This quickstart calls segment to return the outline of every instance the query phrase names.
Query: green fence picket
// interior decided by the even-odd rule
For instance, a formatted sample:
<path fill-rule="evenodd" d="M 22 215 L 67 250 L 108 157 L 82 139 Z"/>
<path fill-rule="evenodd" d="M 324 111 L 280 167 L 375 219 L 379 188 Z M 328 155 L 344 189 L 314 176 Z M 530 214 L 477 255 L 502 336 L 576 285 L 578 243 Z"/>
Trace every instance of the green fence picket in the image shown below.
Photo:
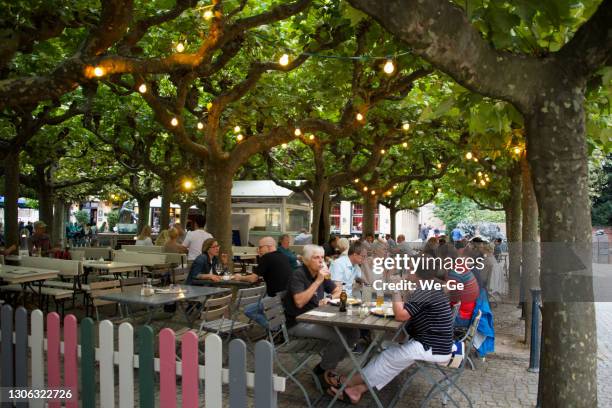
<path fill-rule="evenodd" d="M 140 408 L 151 408 L 155 406 L 154 385 L 154 352 L 153 348 L 154 342 L 154 338 L 153 329 L 149 326 L 145 325 L 140 328 L 138 332 L 139 349 L 139 367 L 138 371 L 139 379 L 139 392 Z"/>
<path fill-rule="evenodd" d="M 96 377 L 95 354 L 94 325 L 93 319 L 89 318 L 85 318 L 81 323 L 80 331 L 81 341 L 81 367 L 80 371 L 81 377 L 82 391 L 81 395 L 83 408 L 96 408 Z"/>

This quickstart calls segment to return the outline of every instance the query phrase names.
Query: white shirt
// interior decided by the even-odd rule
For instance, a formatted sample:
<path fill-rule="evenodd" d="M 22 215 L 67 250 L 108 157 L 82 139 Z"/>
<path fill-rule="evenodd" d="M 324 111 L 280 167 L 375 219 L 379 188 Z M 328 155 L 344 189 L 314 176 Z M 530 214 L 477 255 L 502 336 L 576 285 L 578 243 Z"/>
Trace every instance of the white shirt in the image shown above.
<path fill-rule="evenodd" d="M 357 277 L 361 278 L 361 270 L 359 265 L 353 265 L 347 255 L 343 255 L 333 261 L 330 268 L 331 278 L 334 281 L 343 282 L 345 285 L 345 290 L 348 296 L 351 297 L 354 282 Z"/>
<path fill-rule="evenodd" d="M 142 246 L 152 246 L 153 244 L 152 239 L 149 237 L 147 237 L 143 240 L 137 240 L 135 241 L 135 245 Z"/>
<path fill-rule="evenodd" d="M 193 260 L 202 253 L 202 246 L 205 241 L 210 238 L 213 238 L 211 234 L 201 228 L 196 230 L 187 232 L 185 239 L 182 245 L 188 248 L 188 260 Z"/>

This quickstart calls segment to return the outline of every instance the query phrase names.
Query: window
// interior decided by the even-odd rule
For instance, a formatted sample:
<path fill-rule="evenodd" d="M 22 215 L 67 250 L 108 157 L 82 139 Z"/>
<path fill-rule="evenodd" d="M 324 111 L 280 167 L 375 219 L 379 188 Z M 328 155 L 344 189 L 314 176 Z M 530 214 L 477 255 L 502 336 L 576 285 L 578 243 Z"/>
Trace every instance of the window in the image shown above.
<path fill-rule="evenodd" d="M 259 231 L 281 231 L 281 213 L 280 208 L 245 208 L 241 210 L 245 213 L 250 214 L 249 223 L 249 229 Z"/>
<path fill-rule="evenodd" d="M 362 232 L 363 214 L 363 209 L 361 204 L 356 204 L 352 203 L 351 226 L 351 233 L 358 233 Z"/>
<path fill-rule="evenodd" d="M 299 209 L 287 208 L 285 212 L 285 228 L 286 232 L 296 232 L 301 230 L 302 228 L 309 229 L 310 219 L 310 211 L 304 210 Z"/>
<path fill-rule="evenodd" d="M 330 232 L 335 233 L 339 233 L 341 229 L 341 214 L 340 203 L 336 203 L 332 205 L 330 215 Z"/>

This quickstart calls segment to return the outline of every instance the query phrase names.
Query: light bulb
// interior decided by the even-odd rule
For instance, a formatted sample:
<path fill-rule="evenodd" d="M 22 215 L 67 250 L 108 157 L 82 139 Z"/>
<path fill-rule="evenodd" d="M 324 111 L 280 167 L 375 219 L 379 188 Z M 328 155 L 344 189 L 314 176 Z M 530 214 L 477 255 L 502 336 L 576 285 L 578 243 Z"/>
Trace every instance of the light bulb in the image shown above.
<path fill-rule="evenodd" d="M 280 58 L 279 60 L 279 64 L 283 66 L 284 66 L 288 65 L 289 61 L 289 56 L 287 54 L 283 54 Z"/>
<path fill-rule="evenodd" d="M 518 155 L 519 154 L 521 153 L 521 148 L 519 147 L 515 147 L 514 149 L 514 153 Z"/>
<path fill-rule="evenodd" d="M 397 189 L 399 187 L 397 184 L 393 186 L 393 189 Z"/>
<path fill-rule="evenodd" d="M 482 177 L 482 172 L 480 171 L 477 173 L 478 177 Z"/>
<path fill-rule="evenodd" d="M 474 162 L 478 162 L 478 158 L 474 157 L 473 160 Z"/>
<path fill-rule="evenodd" d="M 178 124 L 179 123 L 177 118 L 172 118 L 170 123 L 171 123 L 172 126 L 177 126 Z"/>
<path fill-rule="evenodd" d="M 296 136 L 300 136 L 301 134 L 301 130 L 298 128 L 296 128 L 294 132 L 295 137 Z"/>
<path fill-rule="evenodd" d="M 442 190 L 443 189 L 439 188 L 437 190 L 438 193 L 442 192 Z"/>
<path fill-rule="evenodd" d="M 309 137 L 310 140 L 314 140 L 315 138 L 315 137 L 312 133 Z"/>
<path fill-rule="evenodd" d="M 473 158 L 473 154 L 471 152 L 467 152 L 465 155 L 466 159 L 471 160 Z"/>
<path fill-rule="evenodd" d="M 204 19 L 209 20 L 213 17 L 214 14 L 213 14 L 212 10 L 206 10 L 203 15 Z"/>
<path fill-rule="evenodd" d="M 440 163 L 438 163 L 437 166 L 438 169 L 441 169 L 442 168 L 442 164 Z"/>
<path fill-rule="evenodd" d="M 365 118 L 364 117 L 361 113 L 357 113 L 356 116 L 357 121 L 361 121 Z"/>
<path fill-rule="evenodd" d="M 486 181 L 485 180 L 481 180 L 480 183 L 483 187 L 484 186 L 486 185 Z"/>
<path fill-rule="evenodd" d="M 359 178 L 355 178 L 354 181 L 354 183 L 359 183 Z"/>
<path fill-rule="evenodd" d="M 402 125 L 402 129 L 406 131 L 410 129 L 410 125 L 409 123 L 405 123 Z"/>
<path fill-rule="evenodd" d="M 140 85 L 138 89 L 139 92 L 144 94 L 145 92 L 146 94 L 147 88 L 146 83 L 145 85 L 144 83 Z"/>
<path fill-rule="evenodd" d="M 183 183 L 183 187 L 188 190 L 192 188 L 193 186 L 193 185 L 192 181 L 188 180 L 185 180 Z"/>
<path fill-rule="evenodd" d="M 405 142 L 401 145 L 405 148 L 408 147 L 408 143 L 406 142 Z"/>
<path fill-rule="evenodd" d="M 236 125 L 234 128 L 234 132 L 239 133 L 241 129 L 240 126 Z"/>
<path fill-rule="evenodd" d="M 415 195 L 418 195 L 419 194 L 419 190 L 415 190 Z"/>
<path fill-rule="evenodd" d="M 198 122 L 197 124 L 197 128 L 200 130 L 202 130 L 204 128 L 204 124 L 202 122 Z"/>
<path fill-rule="evenodd" d="M 392 60 L 387 60 L 385 64 L 384 65 L 383 69 L 386 74 L 391 74 L 394 72 L 395 68 L 395 67 Z"/>
<path fill-rule="evenodd" d="M 368 187 L 366 186 L 364 186 L 363 189 L 364 192 L 367 192 L 368 191 Z"/>
<path fill-rule="evenodd" d="M 176 51 L 180 53 L 182 53 L 185 49 L 185 47 L 183 43 L 182 42 L 178 42 L 180 43 L 177 43 L 176 47 Z"/>
<path fill-rule="evenodd" d="M 100 77 L 104 76 L 105 72 L 104 68 L 98 66 L 96 67 L 95 67 L 93 72 L 96 77 Z"/>
<path fill-rule="evenodd" d="M 286 148 L 287 146 L 286 142 L 285 144 L 284 142 L 281 146 L 282 148 Z"/>
<path fill-rule="evenodd" d="M 243 140 L 244 136 L 242 134 L 238 134 L 236 137 L 236 140 L 239 142 Z"/>
<path fill-rule="evenodd" d="M 373 189 L 371 192 L 371 195 L 375 195 L 376 193 L 375 189 L 374 191 Z"/>
<path fill-rule="evenodd" d="M 385 149 L 381 149 L 380 152 L 383 156 L 386 152 Z"/>
<path fill-rule="evenodd" d="M 476 184 L 477 184 L 477 180 L 475 179 L 473 179 L 473 183 Z"/>

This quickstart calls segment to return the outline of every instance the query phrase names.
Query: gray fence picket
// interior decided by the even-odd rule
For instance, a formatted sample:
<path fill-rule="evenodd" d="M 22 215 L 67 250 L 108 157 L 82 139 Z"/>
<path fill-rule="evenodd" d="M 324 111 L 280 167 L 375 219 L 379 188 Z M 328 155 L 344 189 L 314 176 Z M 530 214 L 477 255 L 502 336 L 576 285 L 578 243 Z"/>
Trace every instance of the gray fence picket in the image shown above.
<path fill-rule="evenodd" d="M 235 339 L 229 343 L 229 402 L 230 408 L 242 408 L 247 406 L 246 381 L 246 345 L 243 340 Z"/>
<path fill-rule="evenodd" d="M 255 408 L 277 408 L 277 396 L 273 386 L 273 346 L 267 341 L 262 340 L 257 343 L 255 347 Z"/>
<path fill-rule="evenodd" d="M 28 312 L 24 307 L 20 307 L 16 310 L 15 317 L 15 338 L 15 386 L 24 388 L 28 387 Z M 17 408 L 27 408 L 29 405 L 27 401 L 15 403 Z"/>
<path fill-rule="evenodd" d="M 0 371 L 2 375 L 0 382 L 0 385 L 5 389 L 13 388 L 14 382 L 13 359 L 13 341 L 12 337 L 13 333 L 13 308 L 9 305 L 3 305 L 1 311 L 1 319 L 0 324 L 2 336 L 2 342 L 0 351 L 1 355 L 0 359 L 1 363 L 1 367 Z M 3 401 L 8 401 L 8 395 L 1 395 L 2 405 L 4 407 L 12 406 L 12 404 Z"/>

